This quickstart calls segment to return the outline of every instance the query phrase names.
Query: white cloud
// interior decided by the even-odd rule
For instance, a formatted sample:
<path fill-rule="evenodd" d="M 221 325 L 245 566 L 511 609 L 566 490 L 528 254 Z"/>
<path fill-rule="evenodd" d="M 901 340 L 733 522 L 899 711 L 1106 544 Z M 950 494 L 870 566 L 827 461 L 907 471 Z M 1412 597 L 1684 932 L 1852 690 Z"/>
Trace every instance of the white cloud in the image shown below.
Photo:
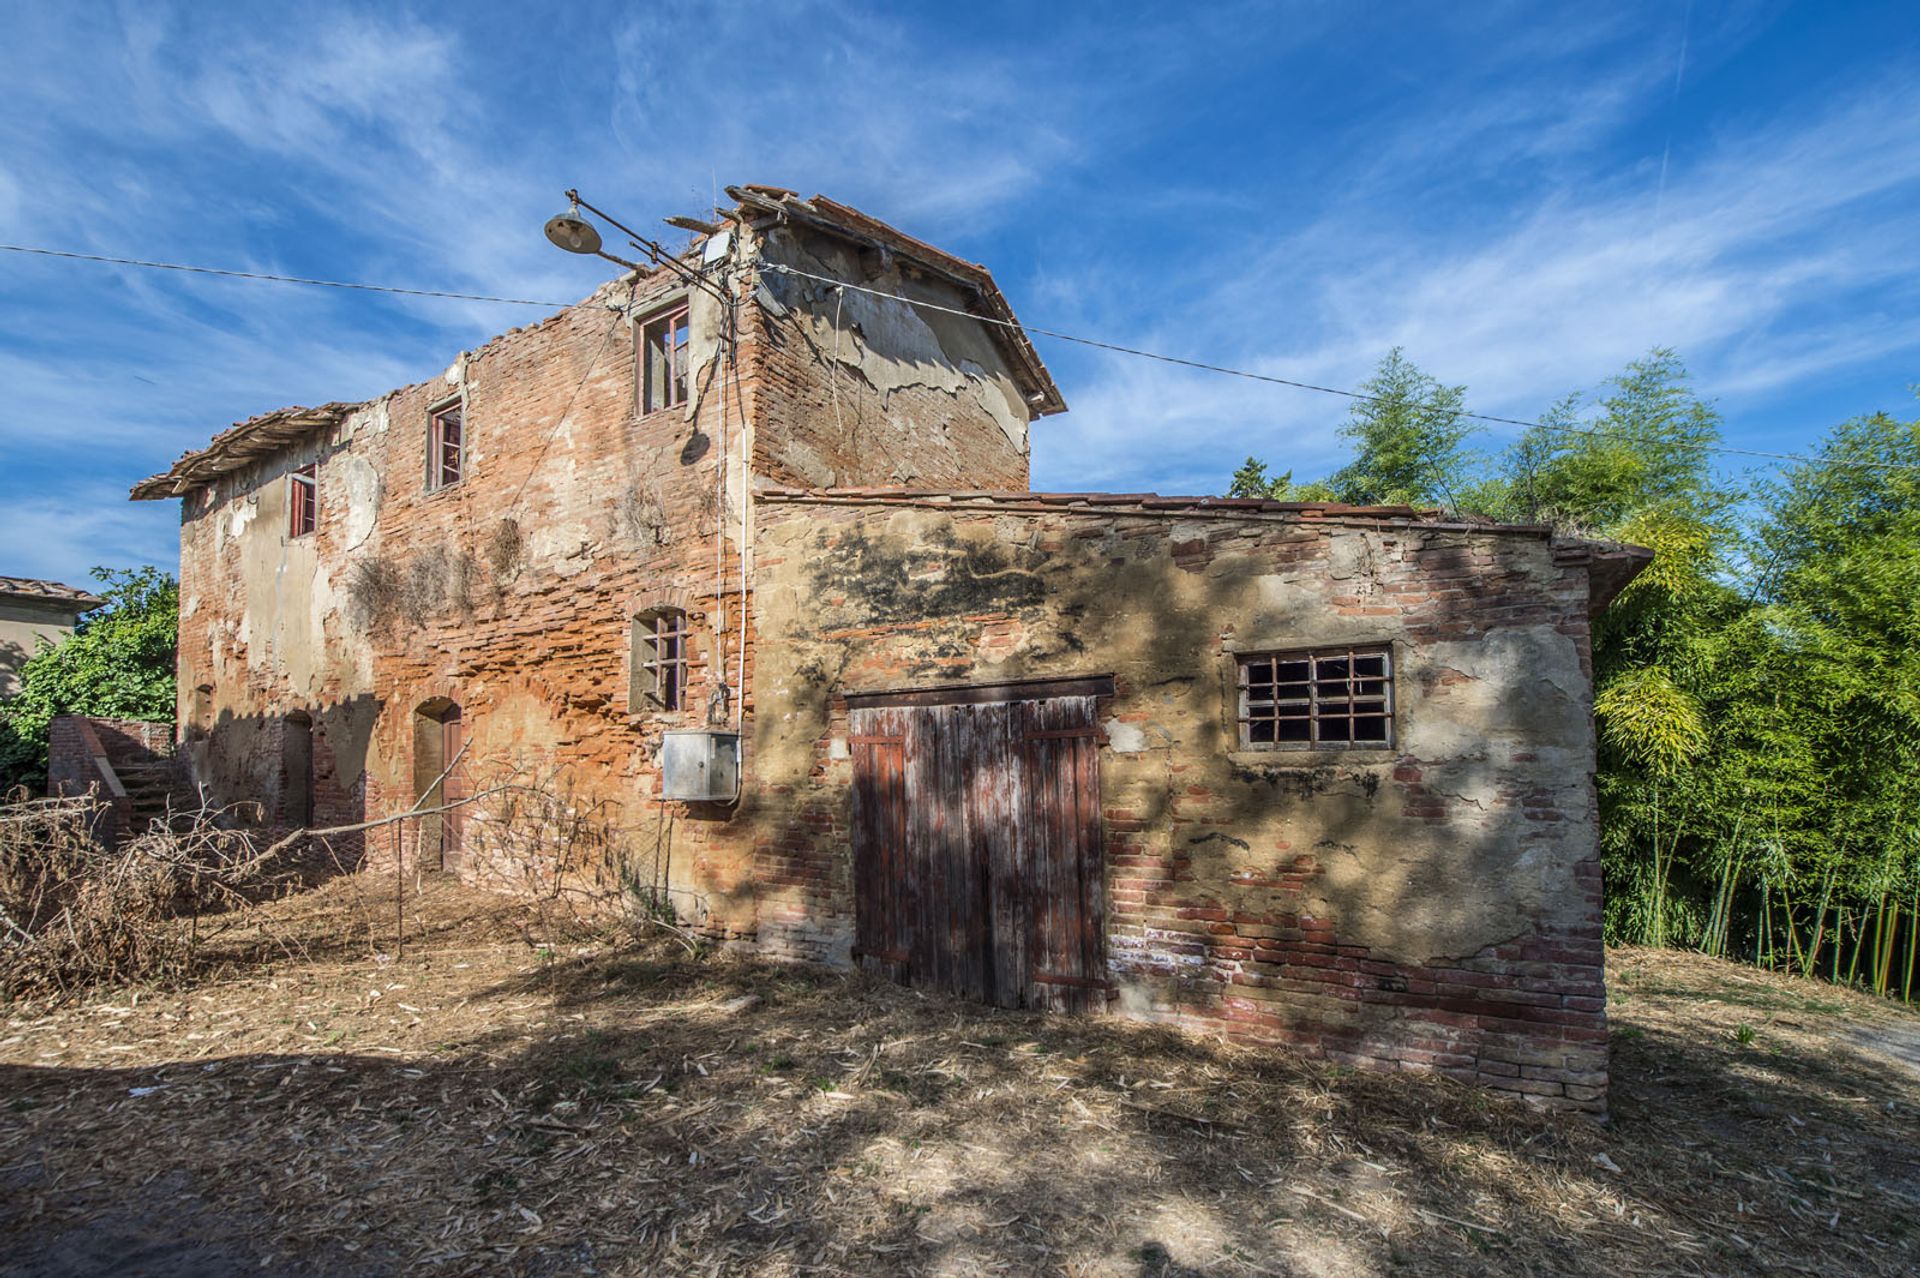
<path fill-rule="evenodd" d="M 1118 312 L 1085 318 L 1114 340 L 1333 386 L 1355 387 L 1386 349 L 1399 344 L 1430 373 L 1469 386 L 1471 406 L 1504 415 L 1531 416 L 1569 390 L 1593 385 L 1654 345 L 1675 345 L 1691 363 L 1706 394 L 1748 395 L 1896 352 L 1920 349 L 1920 332 L 1903 319 L 1920 289 L 1920 230 L 1906 213 L 1920 184 L 1920 98 L 1878 94 L 1862 96 L 1811 121 L 1792 119 L 1723 135 L 1706 159 L 1674 169 L 1657 212 L 1644 172 L 1634 168 L 1601 182 L 1550 186 L 1500 221 L 1396 238 L 1372 227 L 1356 236 L 1351 223 L 1377 221 L 1377 210 L 1335 205 L 1307 228 L 1263 246 L 1249 239 L 1240 254 L 1223 253 L 1206 283 L 1172 304 L 1181 324 L 1143 329 Z M 1101 454 L 1100 476 L 1128 485 L 1209 476 L 1216 488 L 1248 450 L 1307 475 L 1324 471 L 1342 401 L 1281 388 L 1203 385 L 1184 370 L 1103 364 L 1066 390 L 1074 411 L 1066 427 L 1041 427 L 1036 469 L 1052 479 L 1048 438 L 1068 440 L 1075 465 Z M 1859 304 L 1860 294 L 1905 297 L 1905 308 Z M 1213 412 L 1233 415 L 1226 423 L 1200 424 Z"/>

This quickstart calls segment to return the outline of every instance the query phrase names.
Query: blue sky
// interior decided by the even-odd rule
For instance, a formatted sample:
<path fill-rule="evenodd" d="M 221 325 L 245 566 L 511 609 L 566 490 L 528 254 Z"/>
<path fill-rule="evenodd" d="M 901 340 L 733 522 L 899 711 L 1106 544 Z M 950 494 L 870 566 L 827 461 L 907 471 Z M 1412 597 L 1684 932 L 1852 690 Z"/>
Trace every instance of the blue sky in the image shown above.
<path fill-rule="evenodd" d="M 1920 357 L 1920 36 L 1910 4 L 1410 4 L 869 6 L 820 3 L 546 5 L 284 6 L 263 24 L 255 6 L 0 3 L 0 242 L 275 272 L 557 300 L 581 297 L 602 277 L 596 263 L 554 251 L 539 233 L 570 185 L 634 224 L 709 206 L 716 184 L 758 180 L 832 195 L 992 268 L 1023 318 L 1041 326 L 1336 386 L 1355 386 L 1393 344 L 1490 413 L 1529 417 L 1657 344 L 1676 346 L 1726 416 L 1729 443 L 1803 450 L 1836 420 L 1880 408 L 1912 417 Z M 0 253 L 0 574 L 81 580 L 88 565 L 176 562 L 176 504 L 129 504 L 126 488 L 232 422 L 281 405 L 364 398 L 441 370 L 455 353 L 541 312 L 154 273 Z M 1214 492 L 1249 451 L 1310 477 L 1339 463 L 1340 400 L 1039 341 L 1073 410 L 1035 428 L 1035 487 Z"/>

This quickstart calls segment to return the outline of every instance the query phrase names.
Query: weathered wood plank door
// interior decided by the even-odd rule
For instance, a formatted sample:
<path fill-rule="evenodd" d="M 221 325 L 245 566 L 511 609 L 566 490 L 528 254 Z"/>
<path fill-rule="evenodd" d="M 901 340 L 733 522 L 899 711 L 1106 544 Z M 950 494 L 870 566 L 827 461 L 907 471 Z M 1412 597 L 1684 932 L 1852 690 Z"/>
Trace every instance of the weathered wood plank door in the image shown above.
<path fill-rule="evenodd" d="M 854 705 L 849 712 L 854 769 L 853 820 L 857 947 L 862 963 L 895 978 L 1009 1006 L 1085 1008 L 1104 985 L 1104 918 L 1095 695 L 1074 685 L 1047 685 L 1049 695 L 1021 697 L 1019 688 L 951 690 L 945 702 L 929 694 L 900 694 L 903 704 Z"/>
<path fill-rule="evenodd" d="M 897 981 L 907 981 L 915 933 L 914 876 L 909 872 L 906 827 L 906 712 L 896 709 L 857 711 L 850 746 L 854 762 L 853 837 L 855 849 L 856 949 L 865 965 Z"/>
<path fill-rule="evenodd" d="M 1099 795 L 1097 736 L 1090 698 L 1028 702 L 1023 737 L 1027 799 L 1022 830 L 1029 902 L 1028 1005 L 1076 1011 L 1088 1007 L 1096 990 L 1105 990 L 1103 845 Z"/>

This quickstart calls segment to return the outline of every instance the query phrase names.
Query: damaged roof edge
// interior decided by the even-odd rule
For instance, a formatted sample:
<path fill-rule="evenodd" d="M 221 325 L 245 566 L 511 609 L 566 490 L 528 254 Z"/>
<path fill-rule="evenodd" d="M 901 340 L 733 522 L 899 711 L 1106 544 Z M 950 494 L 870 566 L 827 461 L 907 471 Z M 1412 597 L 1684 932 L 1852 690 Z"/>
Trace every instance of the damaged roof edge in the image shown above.
<path fill-rule="evenodd" d="M 806 201 L 784 188 L 747 184 L 727 187 L 727 194 L 747 209 L 801 223 L 839 237 L 887 249 L 970 291 L 990 318 L 1001 322 L 992 326 L 1007 349 L 1036 418 L 1066 411 L 1065 399 L 987 267 L 968 262 L 851 207 L 819 194 Z"/>
<path fill-rule="evenodd" d="M 215 436 L 204 448 L 187 453 L 166 471 L 136 483 L 129 492 L 132 501 L 165 500 L 180 496 L 257 461 L 283 451 L 287 446 L 338 424 L 361 404 L 336 402 L 317 407 L 289 406 L 240 422 Z"/>
<path fill-rule="evenodd" d="M 1446 519 L 1442 511 L 1402 505 L 1357 505 L 1335 502 L 1286 502 L 1267 499 L 1208 496 L 1164 496 L 1154 493 L 1051 492 L 858 487 L 814 489 L 768 486 L 756 490 L 756 498 L 779 502 L 839 504 L 927 504 L 940 506 L 1114 511 L 1129 508 L 1137 512 L 1202 517 L 1227 517 L 1281 514 L 1307 519 L 1351 518 L 1416 524 L 1427 527 L 1550 536 L 1553 529 L 1544 525 L 1481 523 Z"/>
<path fill-rule="evenodd" d="M 1589 617 L 1598 617 L 1654 559 L 1654 553 L 1650 548 L 1630 543 L 1570 539 L 1560 543 L 1563 560 L 1574 561 L 1583 555 L 1588 570 L 1589 590 Z"/>

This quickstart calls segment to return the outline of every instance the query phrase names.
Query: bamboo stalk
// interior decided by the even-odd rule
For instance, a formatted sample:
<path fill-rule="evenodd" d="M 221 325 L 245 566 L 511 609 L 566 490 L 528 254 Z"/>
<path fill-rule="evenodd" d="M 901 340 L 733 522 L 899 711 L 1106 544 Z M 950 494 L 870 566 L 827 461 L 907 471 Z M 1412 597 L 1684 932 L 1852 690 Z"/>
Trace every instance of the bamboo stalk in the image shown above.
<path fill-rule="evenodd" d="M 1891 914 L 1886 920 L 1883 942 L 1879 945 L 1876 957 L 1875 978 L 1875 993 L 1882 996 L 1886 994 L 1891 979 L 1893 958 L 1900 914 L 1900 904 L 1897 899 L 1890 904 Z M 1887 913 L 1888 907 L 1883 903 L 1882 915 Z"/>
<path fill-rule="evenodd" d="M 1847 984 L 1851 986 L 1856 984 L 1858 976 L 1862 951 L 1865 945 L 1865 911 L 1856 922 L 1854 933 L 1854 943 L 1852 957 L 1848 966 Z"/>
<path fill-rule="evenodd" d="M 1788 969 L 1802 964 L 1804 959 L 1796 929 L 1792 903 L 1783 884 L 1782 891 L 1782 906 L 1784 918 L 1783 926 L 1787 939 Z"/>
<path fill-rule="evenodd" d="M 1914 889 L 1914 906 L 1907 916 L 1907 984 L 1901 987 L 1901 1002 L 1908 1005 L 1914 1003 L 1914 956 L 1920 956 L 1920 886 Z"/>
<path fill-rule="evenodd" d="M 1756 949 L 1756 960 L 1764 959 L 1762 965 L 1770 969 L 1774 967 L 1771 907 L 1771 884 L 1769 879 L 1763 875 L 1762 882 L 1761 921 L 1762 925 L 1760 942 Z"/>
<path fill-rule="evenodd" d="M 1802 973 L 1803 976 L 1811 976 L 1815 968 L 1824 936 L 1826 916 L 1831 890 L 1833 870 L 1829 863 L 1823 878 L 1823 886 L 1821 899 L 1816 918 L 1815 929 Z"/>
<path fill-rule="evenodd" d="M 1882 982 L 1884 976 L 1882 959 L 1883 941 L 1887 928 L 1887 892 L 1883 889 L 1880 898 L 1874 931 L 1871 978 L 1874 983 L 1875 993 L 1884 993 Z"/>

